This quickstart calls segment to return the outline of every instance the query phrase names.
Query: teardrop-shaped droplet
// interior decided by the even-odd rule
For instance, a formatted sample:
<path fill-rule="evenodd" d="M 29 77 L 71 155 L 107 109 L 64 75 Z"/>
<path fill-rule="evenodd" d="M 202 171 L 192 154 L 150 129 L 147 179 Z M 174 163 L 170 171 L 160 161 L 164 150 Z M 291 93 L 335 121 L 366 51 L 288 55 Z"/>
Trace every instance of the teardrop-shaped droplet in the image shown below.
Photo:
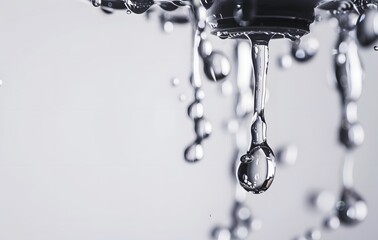
<path fill-rule="evenodd" d="M 204 59 L 204 72 L 207 78 L 212 81 L 217 82 L 224 79 L 229 75 L 231 71 L 231 67 L 229 62 L 226 56 L 223 54 L 219 52 L 213 51 L 209 56 Z"/>
<path fill-rule="evenodd" d="M 186 148 L 184 152 L 184 157 L 186 161 L 193 163 L 198 161 L 202 159 L 204 155 L 204 150 L 202 144 L 198 143 L 193 143 Z"/>
<path fill-rule="evenodd" d="M 345 147 L 349 149 L 353 149 L 359 146 L 361 146 L 364 140 L 364 131 L 362 127 L 358 122 L 352 123 L 345 121 L 341 126 L 339 132 L 339 139 L 340 141 Z"/>
<path fill-rule="evenodd" d="M 350 188 L 344 188 L 341 195 L 341 198 L 337 205 L 338 218 L 339 218 L 341 223 L 347 225 L 352 225 L 357 224 L 361 222 L 367 217 L 368 211 L 367 205 L 366 203 L 360 195 L 352 189 Z"/>
<path fill-rule="evenodd" d="M 357 30 L 356 32 L 357 38 L 361 46 L 367 47 L 371 45 L 378 40 L 378 11 L 375 9 L 368 9 L 365 13 L 361 15 L 357 25 Z"/>
<path fill-rule="evenodd" d="M 273 152 L 268 145 L 259 145 L 252 149 L 246 154 L 241 157 L 241 162 L 238 169 L 238 178 L 241 185 L 244 189 L 251 192 L 256 194 L 261 193 L 265 191 L 269 188 L 272 183 L 274 178 L 276 165 L 275 164 L 275 158 Z"/>
<path fill-rule="evenodd" d="M 294 41 L 292 44 L 291 54 L 294 59 L 299 62 L 305 62 L 311 59 L 315 56 L 318 51 L 319 47 L 319 41 L 315 38 L 308 38 L 310 39 L 305 39 Z"/>
<path fill-rule="evenodd" d="M 206 58 L 206 57 L 210 56 L 213 51 L 213 48 L 211 42 L 207 40 L 202 40 L 200 43 L 198 51 L 202 58 Z"/>
<path fill-rule="evenodd" d="M 136 14 L 141 14 L 147 11 L 154 3 L 154 1 L 152 0 L 125 0 L 126 7 L 131 11 Z"/>
<path fill-rule="evenodd" d="M 201 118 L 197 120 L 196 119 L 195 126 L 195 130 L 197 137 L 201 138 L 202 139 L 208 138 L 212 132 L 212 126 L 210 122 L 206 119 L 205 118 Z"/>

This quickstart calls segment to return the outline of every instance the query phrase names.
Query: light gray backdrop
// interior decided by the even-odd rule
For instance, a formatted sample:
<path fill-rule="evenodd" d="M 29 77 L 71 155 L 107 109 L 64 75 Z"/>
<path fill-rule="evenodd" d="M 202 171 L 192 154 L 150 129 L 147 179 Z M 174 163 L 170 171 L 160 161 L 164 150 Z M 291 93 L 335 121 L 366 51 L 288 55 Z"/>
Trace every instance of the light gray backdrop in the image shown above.
<path fill-rule="evenodd" d="M 234 184 L 229 172 L 233 146 L 232 136 L 222 130 L 224 120 L 232 116 L 232 99 L 222 97 L 216 84 L 205 82 L 205 112 L 214 125 L 214 134 L 205 144 L 205 159 L 198 164 L 189 165 L 183 161 L 183 147 L 193 139 L 192 124 L 186 116 L 186 108 L 192 95 L 187 78 L 189 73 L 191 36 L 189 26 L 179 27 L 170 35 L 162 34 L 157 20 L 147 22 L 143 16 L 128 15 L 123 11 L 108 17 L 85 2 L 73 0 L 4 1 L 0 0 L 0 79 L 4 82 L 0 89 L 0 240 L 83 240 L 112 239 L 145 240 L 149 239 L 182 240 L 209 240 L 210 229 L 217 224 L 228 225 Z M 342 160 L 343 150 L 337 143 L 337 128 L 339 124 L 339 100 L 331 81 L 332 72 L 330 55 L 336 31 L 326 23 L 314 29 L 314 35 L 320 39 L 321 48 L 317 57 L 309 64 L 296 64 L 288 71 L 278 69 L 275 58 L 288 51 L 286 39 L 271 43 L 271 62 L 269 74 L 270 99 L 266 110 L 269 142 L 274 147 L 290 142 L 296 143 L 300 149 L 297 165 L 279 169 L 274 183 L 269 191 L 261 195 L 250 195 L 248 201 L 255 216 L 263 220 L 263 228 L 250 239 L 290 239 L 311 227 L 319 226 L 322 215 L 309 209 L 306 199 L 310 192 L 317 189 L 325 189 L 338 193 L 340 186 L 339 168 Z M 359 115 L 366 132 L 366 143 L 355 152 L 355 187 L 369 202 L 369 215 L 365 223 L 355 227 L 324 234 L 324 239 L 374 239 L 377 232 L 378 208 L 376 162 L 378 133 L 377 94 L 378 53 L 371 48 L 361 51 L 367 73 L 362 97 L 359 103 Z M 213 37 L 214 46 L 230 53 L 232 41 L 222 41 Z M 181 78 L 181 86 L 171 88 L 170 79 L 175 76 Z M 178 96 L 183 93 L 189 97 L 185 103 L 178 101 Z"/>

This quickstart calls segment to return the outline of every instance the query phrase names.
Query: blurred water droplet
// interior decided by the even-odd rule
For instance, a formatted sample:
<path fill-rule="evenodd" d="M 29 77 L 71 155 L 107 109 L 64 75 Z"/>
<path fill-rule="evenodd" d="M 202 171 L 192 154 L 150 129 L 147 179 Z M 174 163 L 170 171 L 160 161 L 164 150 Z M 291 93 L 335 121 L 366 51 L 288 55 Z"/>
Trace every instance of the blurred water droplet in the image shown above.
<path fill-rule="evenodd" d="M 233 86 L 231 82 L 232 81 L 225 80 L 227 81 L 222 82 L 221 85 L 221 91 L 222 95 L 227 97 L 232 95 L 233 91 Z"/>
<path fill-rule="evenodd" d="M 239 124 L 237 119 L 233 119 L 229 120 L 226 124 L 226 128 L 229 133 L 235 134 L 239 129 Z"/>
<path fill-rule="evenodd" d="M 202 159 L 204 155 L 204 150 L 202 144 L 198 143 L 193 143 L 186 148 L 184 152 L 184 157 L 186 161 L 191 162 L 196 162 Z"/>
<path fill-rule="evenodd" d="M 289 55 L 284 55 L 280 57 L 279 56 L 278 63 L 279 67 L 283 69 L 289 69 L 292 65 L 292 57 Z"/>
<path fill-rule="evenodd" d="M 280 148 L 276 151 L 276 159 L 278 164 L 287 166 L 295 164 L 295 163 L 297 159 L 298 152 L 298 148 L 294 145 L 293 144 L 289 144 Z"/>
<path fill-rule="evenodd" d="M 362 46 L 366 47 L 371 45 L 378 40 L 378 11 L 375 9 L 368 9 L 365 13 L 361 15 L 359 20 L 358 21 L 356 33 L 357 34 L 357 38 L 359 42 Z"/>
<path fill-rule="evenodd" d="M 234 227 L 232 230 L 232 234 L 235 239 L 245 239 L 247 238 L 249 234 L 249 230 L 247 226 L 243 224 L 239 224 L 235 226 Z"/>
<path fill-rule="evenodd" d="M 262 221 L 259 219 L 253 218 L 251 221 L 250 227 L 251 225 L 251 231 L 255 231 L 254 232 L 261 230 L 262 226 Z"/>
<path fill-rule="evenodd" d="M 351 149 L 361 146 L 364 140 L 364 131 L 361 125 L 357 122 L 353 123 L 349 123 L 348 121 L 344 121 L 340 128 L 339 133 L 339 139 L 340 141 L 346 148 Z"/>
<path fill-rule="evenodd" d="M 180 79 L 178 78 L 172 78 L 171 81 L 171 85 L 174 87 L 178 86 L 180 83 Z"/>
<path fill-rule="evenodd" d="M 169 33 L 173 32 L 174 28 L 174 27 L 173 23 L 169 21 L 165 21 L 163 24 L 163 29 L 165 33 Z"/>
<path fill-rule="evenodd" d="M 311 59 L 315 56 L 318 51 L 319 47 L 319 41 L 315 38 L 310 38 L 306 39 L 302 39 L 294 42 L 292 44 L 291 54 L 294 59 L 299 62 L 305 62 Z"/>
<path fill-rule="evenodd" d="M 0 82 L 0 88 L 3 84 L 3 81 L 1 79 Z"/>
<path fill-rule="evenodd" d="M 309 230 L 306 234 L 306 236 L 307 240 L 320 240 L 321 238 L 321 234 L 320 230 L 316 229 L 311 229 L 313 230 Z"/>
<path fill-rule="evenodd" d="M 207 9 L 209 9 L 212 5 L 214 2 L 214 0 L 201 0 L 201 4 Z"/>
<path fill-rule="evenodd" d="M 199 100 L 203 100 L 205 97 L 205 93 L 202 89 L 198 89 L 195 93 L 195 99 L 201 101 Z"/>
<path fill-rule="evenodd" d="M 338 229 L 340 225 L 340 221 L 338 217 L 336 216 L 331 216 L 325 219 L 327 220 L 324 221 L 324 225 L 325 229 L 330 230 L 334 230 Z"/>
<path fill-rule="evenodd" d="M 187 98 L 185 94 L 180 94 L 179 97 L 180 102 L 184 102 Z"/>
<path fill-rule="evenodd" d="M 212 81 L 217 82 L 224 79 L 225 78 L 230 74 L 231 68 L 230 64 L 226 56 L 224 54 L 215 51 L 205 58 L 204 59 L 204 72 L 207 78 Z"/>
<path fill-rule="evenodd" d="M 339 217 L 341 223 L 347 225 L 354 225 L 359 223 L 363 221 L 367 217 L 368 211 L 367 205 L 366 203 L 358 193 L 352 189 L 348 188 L 344 188 L 342 192 L 340 201 L 337 204 L 338 217 Z"/>
<path fill-rule="evenodd" d="M 231 233 L 229 229 L 224 227 L 216 227 L 212 232 L 212 237 L 216 240 L 231 240 Z"/>
<path fill-rule="evenodd" d="M 203 58 L 210 56 L 213 51 L 213 47 L 211 42 L 207 40 L 203 40 L 203 42 L 202 40 L 199 46 L 199 53 L 202 57 Z"/>
<path fill-rule="evenodd" d="M 91 0 L 92 4 L 94 7 L 98 7 L 101 6 L 101 0 Z"/>
<path fill-rule="evenodd" d="M 317 191 L 319 192 L 314 192 L 310 194 L 309 201 L 310 199 L 310 204 L 318 210 L 323 212 L 327 212 L 331 211 L 334 207 L 336 202 L 336 197 L 332 192 L 326 191 Z"/>

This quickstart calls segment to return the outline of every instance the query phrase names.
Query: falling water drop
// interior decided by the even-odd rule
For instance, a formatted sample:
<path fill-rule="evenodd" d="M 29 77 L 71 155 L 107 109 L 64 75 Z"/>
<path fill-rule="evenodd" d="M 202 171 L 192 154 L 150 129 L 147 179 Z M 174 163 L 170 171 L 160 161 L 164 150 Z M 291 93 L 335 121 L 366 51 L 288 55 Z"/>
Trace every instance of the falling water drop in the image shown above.
<path fill-rule="evenodd" d="M 154 1 L 152 0 L 124 0 L 125 2 L 126 7 L 132 12 L 136 14 L 141 14 L 147 11 L 154 3 Z"/>
<path fill-rule="evenodd" d="M 339 218 L 341 223 L 345 225 L 354 225 L 359 223 L 363 221 L 367 216 L 368 210 L 366 202 L 363 199 L 356 191 L 351 188 L 344 188 L 342 191 L 341 198 L 337 205 L 338 218 Z"/>
<path fill-rule="evenodd" d="M 269 188 L 273 181 L 275 173 L 275 158 L 273 152 L 267 143 L 266 138 L 266 126 L 264 113 L 266 93 L 266 76 L 268 68 L 268 39 L 254 39 L 253 36 L 248 36 L 251 42 L 252 48 L 251 54 L 254 72 L 255 83 L 254 96 L 255 97 L 254 112 L 251 129 L 252 140 L 249 151 L 239 159 L 241 162 L 238 169 L 238 178 L 241 185 L 244 189 L 253 193 L 261 193 L 265 191 Z"/>
<path fill-rule="evenodd" d="M 230 74 L 231 68 L 230 64 L 226 56 L 223 54 L 219 52 L 214 51 L 208 56 L 204 58 L 204 72 L 207 78 L 212 81 L 217 82 L 224 79 Z"/>
<path fill-rule="evenodd" d="M 190 145 L 185 149 L 184 153 L 184 157 L 186 161 L 193 163 L 198 161 L 202 159 L 204 155 L 204 151 L 203 147 L 201 143 L 194 142 L 194 143 Z"/>
<path fill-rule="evenodd" d="M 309 38 L 307 39 L 303 39 L 295 41 L 292 44 L 291 54 L 294 59 L 299 62 L 305 62 L 311 59 L 315 56 L 318 51 L 319 47 L 319 41 L 315 38 Z"/>

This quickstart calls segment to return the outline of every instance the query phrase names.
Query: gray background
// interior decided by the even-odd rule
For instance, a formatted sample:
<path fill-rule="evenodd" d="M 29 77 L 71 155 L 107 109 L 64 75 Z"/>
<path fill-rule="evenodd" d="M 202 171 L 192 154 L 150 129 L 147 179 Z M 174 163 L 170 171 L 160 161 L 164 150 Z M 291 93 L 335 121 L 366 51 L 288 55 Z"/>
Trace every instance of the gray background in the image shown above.
<path fill-rule="evenodd" d="M 205 159 L 198 164 L 189 165 L 183 161 L 183 148 L 193 139 L 192 124 L 186 116 L 186 107 L 192 95 L 187 79 L 189 73 L 191 36 L 189 26 L 177 27 L 171 35 L 162 34 L 158 22 L 120 12 L 108 17 L 90 5 L 79 1 L 38 0 L 34 1 L 0 1 L 0 79 L 4 81 L 0 89 L 0 240 L 35 240 L 133 239 L 138 240 L 157 239 L 208 240 L 210 229 L 217 224 L 228 225 L 234 184 L 229 172 L 233 146 L 232 136 L 223 131 L 224 121 L 232 116 L 232 98 L 221 97 L 217 84 L 205 82 L 206 97 L 205 101 L 206 113 L 214 126 L 214 134 L 205 144 Z M 313 29 L 313 34 L 320 39 L 321 48 L 317 57 L 309 64 L 296 64 L 289 70 L 283 71 L 278 68 L 275 59 L 288 51 L 287 39 L 271 43 L 271 62 L 268 81 L 270 97 L 266 112 L 269 129 L 268 135 L 270 144 L 274 147 L 291 141 L 299 146 L 299 160 L 294 166 L 279 169 L 274 183 L 269 191 L 261 195 L 250 195 L 248 201 L 255 216 L 263 220 L 263 228 L 250 239 L 290 239 L 311 227 L 319 226 L 322 215 L 308 208 L 306 198 L 312 190 L 325 189 L 338 193 L 340 186 L 340 166 L 344 150 L 337 144 L 337 127 L 339 123 L 339 99 L 332 84 L 331 51 L 335 38 L 335 30 L 327 23 Z M 369 215 L 366 222 L 356 227 L 325 234 L 323 239 L 374 239 L 377 232 L 378 208 L 376 162 L 378 133 L 377 94 L 378 84 L 376 80 L 378 53 L 369 48 L 361 51 L 367 74 L 364 84 L 363 95 L 359 103 L 359 115 L 366 132 L 365 144 L 355 152 L 355 186 L 369 203 Z M 217 48 L 230 52 L 232 42 L 211 38 Z M 170 79 L 176 75 L 182 82 L 178 88 L 171 88 Z M 189 97 L 184 103 L 177 100 L 182 92 Z"/>

